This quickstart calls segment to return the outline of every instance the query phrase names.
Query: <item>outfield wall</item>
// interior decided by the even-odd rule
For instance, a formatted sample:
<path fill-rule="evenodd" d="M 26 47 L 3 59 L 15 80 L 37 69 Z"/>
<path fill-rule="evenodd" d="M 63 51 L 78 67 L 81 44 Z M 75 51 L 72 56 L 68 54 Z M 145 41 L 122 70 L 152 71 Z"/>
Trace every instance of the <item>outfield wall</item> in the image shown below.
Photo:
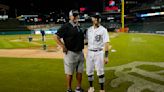
<path fill-rule="evenodd" d="M 1 30 L 0 35 L 11 35 L 24 34 L 33 34 L 35 32 L 33 31 L 2 31 Z"/>

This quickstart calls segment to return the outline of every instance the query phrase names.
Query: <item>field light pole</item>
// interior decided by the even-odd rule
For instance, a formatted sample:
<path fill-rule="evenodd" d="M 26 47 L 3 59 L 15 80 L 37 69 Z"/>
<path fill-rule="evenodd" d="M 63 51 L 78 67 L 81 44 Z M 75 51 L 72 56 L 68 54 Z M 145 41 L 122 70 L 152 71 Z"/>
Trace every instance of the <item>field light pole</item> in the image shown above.
<path fill-rule="evenodd" d="M 124 22 L 125 24 L 124 19 L 124 9 L 125 11 L 124 7 L 125 9 L 124 4 L 125 6 L 124 0 L 121 0 L 121 7 L 122 5 L 121 12 L 121 18 L 122 28 L 122 32 L 124 32 Z"/>

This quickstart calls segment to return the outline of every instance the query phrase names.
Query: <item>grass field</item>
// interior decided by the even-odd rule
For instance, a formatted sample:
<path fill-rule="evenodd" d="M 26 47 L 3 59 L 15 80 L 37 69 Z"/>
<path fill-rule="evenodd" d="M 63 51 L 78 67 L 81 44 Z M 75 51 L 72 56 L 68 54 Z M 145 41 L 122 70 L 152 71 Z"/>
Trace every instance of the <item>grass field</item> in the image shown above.
<path fill-rule="evenodd" d="M 28 41 L 28 36 L 30 35 L 1 35 L 0 38 L 0 49 L 9 49 L 24 48 L 41 48 L 43 43 L 41 39 L 41 35 L 32 35 L 33 39 L 33 41 L 31 42 Z M 55 46 L 56 44 L 54 40 L 53 39 L 53 35 L 46 35 L 46 40 L 45 44 L 48 46 Z"/>
<path fill-rule="evenodd" d="M 44 59 L 10 58 L 5 58 L 1 57 L 0 60 L 0 92 L 64 92 L 66 89 L 65 79 L 63 67 L 63 60 L 61 59 Z M 164 46 L 163 42 L 164 40 L 164 36 L 147 34 L 135 34 L 119 33 L 117 37 L 111 38 L 111 42 L 112 48 L 116 50 L 116 52 L 110 52 L 109 58 L 110 60 L 109 64 L 105 65 L 105 67 L 113 67 L 130 63 L 134 61 L 143 62 L 141 61 L 148 62 L 152 62 L 156 63 L 160 62 L 164 62 L 163 51 L 164 53 Z M 105 86 L 106 92 L 127 92 L 127 90 L 132 84 L 133 86 L 133 82 L 127 81 L 122 83 L 117 87 L 112 87 L 111 85 L 111 81 L 119 77 L 115 75 L 115 70 L 107 70 L 105 71 L 106 81 Z M 0 47 L 1 49 L 8 48 L 28 48 L 29 42 L 25 42 L 22 46 L 22 42 L 13 42 L 9 41 L 12 39 L 14 40 L 20 37 L 18 36 L 1 36 L 0 39 Z M 142 65 L 137 67 L 137 68 L 151 72 L 156 71 L 160 71 L 164 70 L 164 68 L 162 67 L 151 65 Z M 131 72 L 130 74 L 145 80 L 150 81 L 154 83 L 162 85 L 164 88 L 164 81 L 160 81 L 156 79 L 148 78 L 139 74 Z M 88 87 L 87 77 L 84 71 L 83 81 L 82 85 L 85 91 Z M 94 85 L 96 89 L 96 92 L 98 92 L 99 87 L 97 77 L 95 77 L 95 80 Z M 47 43 L 51 46 L 55 45 L 55 41 L 51 41 L 54 39 L 49 39 Z M 141 92 L 154 92 L 149 89 L 145 89 Z M 74 79 L 73 84 L 73 88 L 75 88 L 76 81 Z M 31 44 L 29 45 L 36 47 L 41 45 Z M 24 37 L 20 39 L 26 39 L 26 36 L 22 36 Z M 161 77 L 162 75 L 163 77 L 164 73 L 160 73 Z M 37 43 L 41 43 L 41 41 L 36 41 Z M 53 36 L 49 35 L 48 37 L 50 38 Z M 125 71 L 129 71 L 128 67 Z M 37 38 L 41 35 L 37 36 L 34 36 Z M 114 33 L 110 33 L 111 36 Z"/>

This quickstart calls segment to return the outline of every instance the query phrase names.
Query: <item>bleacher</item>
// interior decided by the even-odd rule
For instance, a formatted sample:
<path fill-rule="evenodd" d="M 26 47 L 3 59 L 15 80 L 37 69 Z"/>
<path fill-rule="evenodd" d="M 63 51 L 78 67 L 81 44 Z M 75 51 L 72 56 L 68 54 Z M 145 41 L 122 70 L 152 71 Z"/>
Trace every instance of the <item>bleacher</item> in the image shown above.
<path fill-rule="evenodd" d="M 156 33 L 156 31 L 159 32 L 160 31 L 164 31 L 164 22 L 144 22 L 142 23 L 138 23 L 128 24 L 129 30 L 131 32 L 136 32 L 149 33 Z"/>
<path fill-rule="evenodd" d="M 4 35 L 17 34 L 30 34 L 31 33 L 31 29 L 30 31 L 26 26 L 21 25 L 19 21 L 16 19 L 8 19 L 4 21 L 0 21 L 0 35 Z"/>
<path fill-rule="evenodd" d="M 86 22 L 84 23 L 80 23 L 82 29 L 85 30 L 91 26 L 93 24 L 90 22 Z"/>
<path fill-rule="evenodd" d="M 119 29 L 121 26 L 122 25 L 116 22 L 101 22 L 101 26 L 102 24 L 106 29 L 107 27 L 108 31 L 115 31 L 115 29 Z M 91 26 L 92 26 L 92 23 L 90 22 L 86 22 L 84 23 L 80 23 L 82 29 L 85 30 Z"/>
<path fill-rule="evenodd" d="M 137 6 L 130 10 L 131 12 L 135 12 L 145 10 L 152 9 L 152 7 L 160 7 L 164 8 L 162 7 L 164 4 L 164 0 L 153 0 L 146 3 L 144 3 L 142 4 Z"/>
<path fill-rule="evenodd" d="M 16 31 L 23 30 L 29 30 L 27 28 L 20 24 L 20 22 L 16 19 L 7 19 L 9 20 L 1 21 L 0 22 L 0 31 L 11 31 L 14 30 L 12 31 L 18 30 Z"/>

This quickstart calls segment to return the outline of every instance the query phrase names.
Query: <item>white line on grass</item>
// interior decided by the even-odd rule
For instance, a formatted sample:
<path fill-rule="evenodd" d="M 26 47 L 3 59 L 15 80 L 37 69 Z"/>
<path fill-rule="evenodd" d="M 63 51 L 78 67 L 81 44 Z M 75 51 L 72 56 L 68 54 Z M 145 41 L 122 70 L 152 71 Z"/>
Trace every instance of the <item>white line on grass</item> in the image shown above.
<path fill-rule="evenodd" d="M 113 67 L 107 67 L 106 66 L 105 71 L 112 70 L 116 71 L 114 73 L 117 77 L 117 78 L 112 80 L 111 82 L 111 86 L 113 87 L 117 87 L 122 84 L 120 83 L 127 82 L 133 82 L 133 83 L 127 90 L 127 92 L 141 92 L 146 89 L 149 89 L 150 91 L 157 92 L 164 92 L 164 85 L 150 81 L 145 79 L 138 76 L 136 76 L 128 73 L 133 73 L 138 74 L 147 78 L 151 78 L 151 79 L 159 81 L 164 83 L 164 78 L 163 76 L 158 74 L 160 72 L 164 73 L 164 70 L 161 70 L 157 72 L 158 71 L 152 72 L 151 72 L 137 68 L 137 66 L 144 65 L 153 65 L 159 67 L 164 68 L 164 62 L 142 62 L 140 61 L 136 62 L 138 61 L 127 64 L 122 65 Z M 125 71 L 124 71 L 125 69 L 129 69 Z"/>

